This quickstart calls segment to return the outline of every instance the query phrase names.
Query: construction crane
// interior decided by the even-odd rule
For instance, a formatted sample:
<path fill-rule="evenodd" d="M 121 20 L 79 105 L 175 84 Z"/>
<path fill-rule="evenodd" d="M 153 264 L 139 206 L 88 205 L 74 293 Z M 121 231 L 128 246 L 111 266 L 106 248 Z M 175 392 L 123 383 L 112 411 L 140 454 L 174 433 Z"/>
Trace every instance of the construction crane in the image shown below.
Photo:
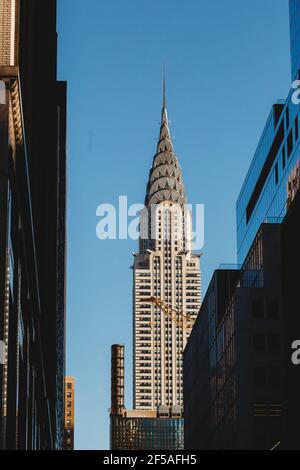
<path fill-rule="evenodd" d="M 190 333 L 192 329 L 194 323 L 192 318 L 190 314 L 185 314 L 176 310 L 175 308 L 170 306 L 160 299 L 153 296 L 148 298 L 143 299 L 144 302 L 152 304 L 158 308 L 179 327 L 188 333 Z"/>

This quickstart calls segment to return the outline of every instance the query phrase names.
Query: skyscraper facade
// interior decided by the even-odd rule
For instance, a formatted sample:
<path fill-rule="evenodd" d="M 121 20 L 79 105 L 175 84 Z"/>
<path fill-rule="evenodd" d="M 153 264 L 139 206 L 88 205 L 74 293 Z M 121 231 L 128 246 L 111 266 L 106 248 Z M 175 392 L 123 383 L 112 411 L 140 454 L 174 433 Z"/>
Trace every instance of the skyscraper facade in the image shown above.
<path fill-rule="evenodd" d="M 18 33 L 17 29 L 19 24 L 16 21 L 16 15 L 18 6 L 17 4 L 17 0 L 1 0 L 0 5 L 0 61 L 1 65 L 14 66 L 16 62 L 16 56 L 18 49 L 16 40 Z"/>
<path fill-rule="evenodd" d="M 1 449 L 61 449 L 63 445 L 65 353 L 65 266 L 66 246 L 65 227 L 66 191 L 66 83 L 57 81 L 57 61 L 56 0 L 37 2 L 33 0 L 0 0 L 0 220 L 0 340 L 5 342 L 6 365 L 0 367 L 0 413 Z"/>
<path fill-rule="evenodd" d="M 150 174 L 146 192 L 145 207 L 141 214 L 139 252 L 134 255 L 133 277 L 134 287 L 133 325 L 134 329 L 134 350 L 133 354 L 134 370 L 134 409 L 155 410 L 161 405 L 169 407 L 174 405 L 183 406 L 182 356 L 189 334 L 157 308 L 144 300 L 151 296 L 163 300 L 168 306 L 172 306 L 177 310 L 191 316 L 192 322 L 196 317 L 200 306 L 201 296 L 200 257 L 192 253 L 192 227 L 191 214 L 185 207 L 187 202 L 181 169 L 174 151 L 169 128 L 164 85 L 164 96 L 159 141 Z"/>

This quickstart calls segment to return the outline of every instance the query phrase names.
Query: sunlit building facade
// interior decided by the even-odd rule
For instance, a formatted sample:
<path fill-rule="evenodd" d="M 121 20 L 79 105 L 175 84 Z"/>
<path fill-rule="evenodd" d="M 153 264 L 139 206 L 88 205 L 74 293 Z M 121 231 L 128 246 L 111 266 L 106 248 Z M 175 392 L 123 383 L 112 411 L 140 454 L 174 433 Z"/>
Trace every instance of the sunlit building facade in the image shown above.
<path fill-rule="evenodd" d="M 16 21 L 18 13 L 18 0 L 1 0 L 0 3 L 0 61 L 1 65 L 12 66 L 16 65 L 18 49 L 18 44 L 16 40 L 18 37 L 18 21 Z"/>

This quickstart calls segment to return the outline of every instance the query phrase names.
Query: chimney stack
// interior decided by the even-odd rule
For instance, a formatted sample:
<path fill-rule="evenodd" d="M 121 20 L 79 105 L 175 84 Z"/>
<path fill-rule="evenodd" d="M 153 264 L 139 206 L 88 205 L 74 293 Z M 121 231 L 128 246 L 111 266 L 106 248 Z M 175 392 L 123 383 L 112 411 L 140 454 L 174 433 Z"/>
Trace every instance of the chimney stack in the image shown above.
<path fill-rule="evenodd" d="M 111 415 L 115 415 L 122 416 L 124 413 L 124 355 L 125 349 L 123 345 L 114 344 L 116 345 L 112 345 L 111 352 Z"/>

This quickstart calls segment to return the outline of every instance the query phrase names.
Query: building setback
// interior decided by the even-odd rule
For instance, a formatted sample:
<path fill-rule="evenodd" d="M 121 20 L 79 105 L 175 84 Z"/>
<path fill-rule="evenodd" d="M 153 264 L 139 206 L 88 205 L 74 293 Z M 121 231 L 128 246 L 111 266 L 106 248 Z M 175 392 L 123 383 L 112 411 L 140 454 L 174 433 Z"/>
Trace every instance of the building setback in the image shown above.
<path fill-rule="evenodd" d="M 61 449 L 63 445 L 64 425 L 65 327 L 65 253 L 66 167 L 66 83 L 57 81 L 56 74 L 57 51 L 56 16 L 56 1 L 52 0 L 0 0 L 0 219 L 0 340 L 5 340 L 7 364 L 0 368 L 0 407 L 1 449 Z"/>

